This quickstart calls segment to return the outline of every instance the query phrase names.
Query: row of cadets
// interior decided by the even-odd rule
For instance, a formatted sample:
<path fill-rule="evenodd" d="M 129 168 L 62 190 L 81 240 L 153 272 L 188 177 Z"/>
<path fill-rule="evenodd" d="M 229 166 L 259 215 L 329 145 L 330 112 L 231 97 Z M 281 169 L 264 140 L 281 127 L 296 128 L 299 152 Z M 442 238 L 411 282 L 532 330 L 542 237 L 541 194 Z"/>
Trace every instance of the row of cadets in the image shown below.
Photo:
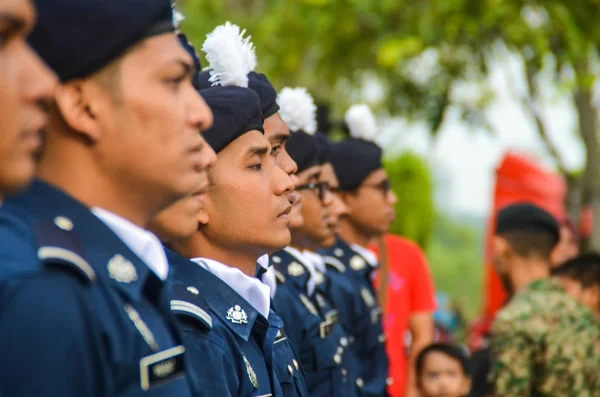
<path fill-rule="evenodd" d="M 316 289 L 317 275 L 311 260 L 305 256 L 305 249 L 313 248 L 321 242 L 333 236 L 329 221 L 334 199 L 328 188 L 328 182 L 322 180 L 322 169 L 316 139 L 313 135 L 317 130 L 316 109 L 313 99 L 304 88 L 284 88 L 279 95 L 280 114 L 292 133 L 286 148 L 298 167 L 295 177 L 299 198 L 291 211 L 290 228 L 292 238 L 291 245 L 271 255 L 271 262 L 276 274 L 278 283 L 274 300 L 278 312 L 284 321 L 284 329 L 298 353 L 305 372 L 309 395 L 314 396 L 355 396 L 360 391 L 356 383 L 354 359 L 348 349 L 349 339 L 337 322 L 337 312 Z"/>
<path fill-rule="evenodd" d="M 364 382 L 363 392 L 369 396 L 385 396 L 387 387 L 394 381 L 388 377 L 388 362 L 385 346 L 385 337 L 382 325 L 382 311 L 378 304 L 373 283 L 374 273 L 378 265 L 376 255 L 366 248 L 372 239 L 388 231 L 394 218 L 393 205 L 397 199 L 390 188 L 390 183 L 382 163 L 382 149 L 373 142 L 377 132 L 375 117 L 366 105 L 354 105 L 346 113 L 345 120 L 352 137 L 331 145 L 330 159 L 339 182 L 339 193 L 346 208 L 346 213 L 341 217 L 337 240 L 331 247 L 320 251 L 327 266 L 328 288 L 327 296 L 338 310 L 341 324 L 354 338 L 353 348 L 359 362 L 359 375 Z"/>
<path fill-rule="evenodd" d="M 172 269 L 170 295 L 171 310 L 178 315 L 192 370 L 188 373 L 195 396 L 213 395 L 224 396 L 254 395 L 267 396 L 308 396 L 302 370 L 291 346 L 282 330 L 282 321 L 272 309 L 269 288 L 254 277 L 258 257 L 289 244 L 289 213 L 294 201 L 292 180 L 276 163 L 263 130 L 263 112 L 259 95 L 248 87 L 249 74 L 256 64 L 253 46 L 237 26 L 226 23 L 209 34 L 202 48 L 209 62 L 209 71 L 199 75 L 200 91 L 214 113 L 214 125 L 203 135 L 217 153 L 217 162 L 209 169 L 209 184 L 198 193 L 201 203 L 200 209 L 181 202 L 155 219 L 154 229 L 168 241 L 171 249 L 168 254 Z M 181 235 L 182 227 L 175 227 L 175 219 L 186 219 L 194 219 L 192 234 L 188 236 Z"/>
<path fill-rule="evenodd" d="M 39 179 L 23 193 L 6 199 L 0 211 L 0 346 L 2 353 L 0 392 L 3 396 L 87 396 L 190 396 L 184 374 L 187 362 L 165 295 L 169 265 L 159 239 L 145 230 L 152 218 L 172 203 L 201 188 L 207 179 L 206 169 L 216 158 L 200 133 L 212 123 L 212 114 L 190 81 L 197 71 L 191 58 L 179 42 L 172 19 L 170 0 L 37 0 L 38 21 L 28 41 L 61 79 L 48 106 L 49 119 L 44 134 L 45 147 L 39 161 Z"/>

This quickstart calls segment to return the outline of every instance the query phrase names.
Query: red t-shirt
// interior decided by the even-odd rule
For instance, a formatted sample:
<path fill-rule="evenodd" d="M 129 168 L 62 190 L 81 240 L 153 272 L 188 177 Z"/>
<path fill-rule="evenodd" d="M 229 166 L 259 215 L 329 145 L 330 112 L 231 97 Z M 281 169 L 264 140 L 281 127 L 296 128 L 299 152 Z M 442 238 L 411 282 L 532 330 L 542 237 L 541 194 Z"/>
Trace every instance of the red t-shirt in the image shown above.
<path fill-rule="evenodd" d="M 388 288 L 385 312 L 384 327 L 387 338 L 386 346 L 390 364 L 390 376 L 393 380 L 393 384 L 387 389 L 391 397 L 403 397 L 406 387 L 407 365 L 407 359 L 405 345 L 405 336 L 408 330 L 410 314 L 422 312 L 433 312 L 435 308 L 434 286 L 429 271 L 427 262 L 421 249 L 414 243 L 401 237 L 393 235 L 386 235 L 385 242 L 388 253 Z M 377 253 L 377 247 L 372 245 L 371 249 Z"/>

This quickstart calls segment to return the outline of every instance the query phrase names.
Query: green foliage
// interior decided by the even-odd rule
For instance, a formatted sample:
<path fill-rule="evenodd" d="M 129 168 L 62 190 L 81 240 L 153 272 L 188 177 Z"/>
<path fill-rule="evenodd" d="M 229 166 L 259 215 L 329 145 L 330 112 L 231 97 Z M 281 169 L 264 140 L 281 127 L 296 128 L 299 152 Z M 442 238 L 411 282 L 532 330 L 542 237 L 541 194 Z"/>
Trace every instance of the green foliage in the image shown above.
<path fill-rule="evenodd" d="M 455 304 L 462 309 L 467 320 L 473 320 L 481 310 L 481 295 L 484 269 L 483 260 L 483 232 L 476 229 L 460 221 L 437 214 L 435 218 L 432 241 L 427 251 L 428 260 L 435 282 L 436 289 L 447 292 Z"/>
<path fill-rule="evenodd" d="M 386 161 L 385 167 L 389 175 L 393 190 L 398 198 L 395 208 L 397 217 L 392 226 L 391 232 L 408 238 L 416 242 L 422 247 L 428 247 L 432 231 L 434 209 L 432 179 L 429 168 L 425 161 L 417 155 L 412 153 L 407 153 Z"/>

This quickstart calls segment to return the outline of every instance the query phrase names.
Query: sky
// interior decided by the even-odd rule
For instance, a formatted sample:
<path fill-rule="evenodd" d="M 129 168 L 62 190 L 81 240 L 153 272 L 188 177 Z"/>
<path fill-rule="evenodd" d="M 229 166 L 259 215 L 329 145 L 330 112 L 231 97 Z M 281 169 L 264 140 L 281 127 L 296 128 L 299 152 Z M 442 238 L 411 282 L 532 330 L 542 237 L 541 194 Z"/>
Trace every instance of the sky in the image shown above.
<path fill-rule="evenodd" d="M 436 139 L 430 138 L 426 124 L 402 119 L 381 120 L 381 134 L 380 139 L 389 154 L 410 150 L 422 155 L 427 159 L 433 171 L 437 189 L 436 200 L 441 209 L 451 213 L 479 216 L 486 216 L 491 209 L 495 169 L 507 151 L 523 154 L 549 170 L 554 169 L 555 165 L 537 134 L 534 122 L 522 108 L 518 94 L 525 86 L 521 62 L 516 58 L 505 54 L 490 66 L 490 75 L 487 82 L 494 91 L 494 98 L 485 112 L 494 133 L 475 128 L 460 120 L 456 110 L 450 110 Z M 585 150 L 576 133 L 576 113 L 570 99 L 552 82 L 552 77 L 547 72 L 540 80 L 543 98 L 540 110 L 550 136 L 567 167 L 572 170 L 581 169 L 585 163 Z M 466 99 L 477 94 L 478 88 L 473 84 L 464 84 L 455 90 L 456 98 Z"/>

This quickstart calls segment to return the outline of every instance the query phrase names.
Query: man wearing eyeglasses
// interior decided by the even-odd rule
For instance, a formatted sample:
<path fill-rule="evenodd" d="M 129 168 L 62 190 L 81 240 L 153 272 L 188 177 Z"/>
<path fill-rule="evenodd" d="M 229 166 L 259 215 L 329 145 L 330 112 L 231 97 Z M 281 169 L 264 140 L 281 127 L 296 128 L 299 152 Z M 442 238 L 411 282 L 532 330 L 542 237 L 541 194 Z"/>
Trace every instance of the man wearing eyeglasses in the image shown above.
<path fill-rule="evenodd" d="M 382 311 L 378 304 L 375 290 L 372 283 L 375 270 L 378 264 L 375 254 L 367 248 L 373 238 L 388 231 L 395 217 L 393 206 L 397 199 L 395 195 L 390 189 L 390 184 L 387 174 L 382 165 L 382 149 L 372 141 L 377 129 L 374 117 L 366 105 L 355 105 L 349 109 L 346 115 L 346 121 L 352 137 L 331 146 L 331 162 L 339 181 L 339 188 L 338 192 L 346 207 L 346 212 L 340 221 L 337 242 L 330 248 L 322 251 L 328 269 L 329 277 L 339 285 L 349 284 L 353 288 L 329 288 L 329 297 L 339 310 L 342 323 L 354 337 L 356 342 L 354 350 L 361 364 L 361 376 L 364 383 L 363 390 L 366 396 L 386 396 L 386 386 L 393 382 L 388 377 L 388 361 L 385 348 L 385 338 L 382 325 Z M 357 301 L 357 295 L 363 306 L 352 305 Z"/>

